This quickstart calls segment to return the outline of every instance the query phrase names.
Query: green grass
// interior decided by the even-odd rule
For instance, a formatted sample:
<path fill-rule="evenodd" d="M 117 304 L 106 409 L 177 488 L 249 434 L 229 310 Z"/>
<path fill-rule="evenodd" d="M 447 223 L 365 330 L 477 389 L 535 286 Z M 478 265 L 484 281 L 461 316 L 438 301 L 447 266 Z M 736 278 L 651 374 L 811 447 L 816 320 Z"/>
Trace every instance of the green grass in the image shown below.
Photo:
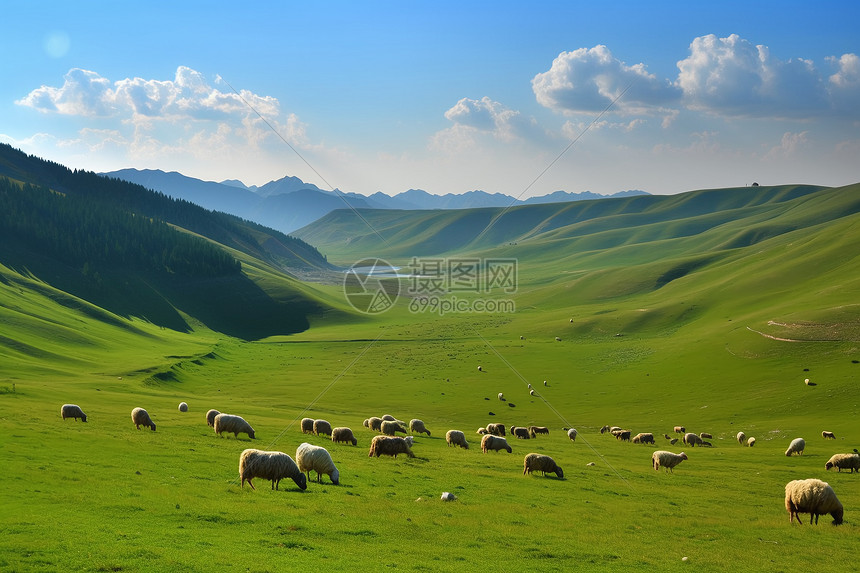
<path fill-rule="evenodd" d="M 860 273 L 856 248 L 860 231 L 849 193 L 824 193 L 817 202 L 789 188 L 764 201 L 731 193 L 724 205 L 767 223 L 760 206 L 780 204 L 769 224 L 791 230 L 739 240 L 746 227 L 732 221 L 693 221 L 709 204 L 678 197 L 691 221 L 632 227 L 627 242 L 608 228 L 578 237 L 563 225 L 513 246 L 486 247 L 478 256 L 513 252 L 520 262 L 515 314 L 410 314 L 405 298 L 384 315 L 366 318 L 348 309 L 339 286 L 304 285 L 251 258 L 241 261 L 249 279 L 275 301 L 314 301 L 327 311 L 310 315 L 307 331 L 246 342 L 220 334 L 195 317 L 182 315 L 192 328 L 184 333 L 112 314 L 69 297 L 38 280 L 0 266 L 0 452 L 5 478 L 0 494 L 0 569 L 12 571 L 208 571 L 215 567 L 250 571 L 399 569 L 435 571 L 534 570 L 786 571 L 850 569 L 858 549 L 860 476 L 823 470 L 830 455 L 860 446 L 856 417 L 860 411 Z M 341 473 L 341 485 L 311 483 L 303 493 L 288 479 L 277 492 L 258 479 L 256 492 L 237 484 L 238 455 L 247 446 L 293 453 L 302 440 L 328 447 Z M 846 508 L 844 526 L 789 524 L 783 502 L 785 482 L 811 476 L 829 481 Z M 416 437 L 415 458 L 369 458 L 365 417 L 385 414 L 424 420 L 433 437 Z M 621 443 L 598 431 L 606 423 L 656 434 L 659 447 L 690 455 L 671 475 L 650 469 L 652 447 Z M 514 453 L 481 453 L 476 429 L 489 423 L 550 426 L 550 435 L 527 441 L 510 440 Z M 242 415 L 255 427 L 258 440 L 215 436 L 203 418 L 209 408 Z M 305 415 L 353 428 L 360 445 L 340 445 L 300 433 L 298 420 Z M 677 425 L 714 434 L 713 448 L 670 447 L 662 435 Z M 565 478 L 522 475 L 522 457 L 532 451 L 549 454 L 564 468 Z M 134 406 L 146 407 L 159 428 L 136 431 L 129 416 Z M 64 402 L 78 403 L 90 417 L 87 424 L 59 418 Z M 443 435 L 450 428 L 466 432 L 470 450 L 447 448 Z M 800 435 L 808 441 L 803 457 L 784 457 L 787 444 Z M 733 438 L 741 430 L 758 439 L 755 448 L 740 447 Z M 574 426 L 581 435 L 572 444 L 562 430 Z M 459 497 L 454 503 L 439 500 L 445 490 Z M 821 439 L 821 430 L 834 431 L 837 441 Z M 576 240 L 593 243 L 587 250 L 575 248 Z M 843 209 L 845 216 L 816 216 Z M 217 302 L 230 305 L 228 291 Z"/>

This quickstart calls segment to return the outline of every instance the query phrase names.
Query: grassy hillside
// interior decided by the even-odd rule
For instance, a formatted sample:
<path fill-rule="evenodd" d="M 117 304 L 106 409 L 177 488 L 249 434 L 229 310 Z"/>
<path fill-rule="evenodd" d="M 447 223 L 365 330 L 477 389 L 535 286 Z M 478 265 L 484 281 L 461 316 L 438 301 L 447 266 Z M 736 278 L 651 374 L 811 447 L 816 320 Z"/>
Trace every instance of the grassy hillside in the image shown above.
<path fill-rule="evenodd" d="M 860 286 L 858 186 L 834 189 L 796 187 L 695 192 L 684 196 L 592 202 L 556 221 L 558 206 L 492 227 L 501 235 L 474 243 L 481 224 L 499 213 L 480 210 L 416 220 L 415 236 L 449 243 L 444 252 L 518 259 L 518 291 L 460 295 L 514 300 L 516 312 L 416 312 L 405 295 L 386 313 L 369 317 L 347 311 L 341 286 L 300 285 L 260 259 L 232 250 L 248 279 L 272 299 L 317 300 L 323 312 L 308 314 L 309 329 L 243 343 L 177 310 L 192 328 L 172 330 L 84 303 L 37 277 L 0 266 L 0 434 L 7 481 L 0 493 L 0 568 L 12 570 L 165 571 L 211 569 L 213 564 L 259 572 L 304 568 L 363 570 L 381 567 L 431 571 L 536 570 L 784 571 L 814 568 L 844 570 L 857 553 L 859 475 L 824 471 L 830 455 L 859 448 Z M 293 453 L 303 440 L 328 447 L 341 473 L 341 485 L 311 483 L 303 493 L 288 479 L 275 491 L 258 478 L 256 491 L 238 486 L 238 455 L 247 446 Z M 787 481 L 813 477 L 828 481 L 845 507 L 845 523 L 837 528 L 823 515 L 818 526 L 790 524 L 782 501 Z M 424 420 L 432 436 L 415 436 L 415 458 L 368 458 L 371 431 L 361 424 L 366 417 L 385 414 Z M 481 453 L 476 429 L 489 423 L 549 426 L 551 434 L 527 441 L 508 439 L 514 453 Z M 441 255 L 444 251 L 409 253 L 409 211 L 377 227 L 390 243 L 389 251 L 337 250 L 339 262 L 370 255 L 401 257 Z M 255 427 L 257 439 L 215 436 L 203 418 L 209 408 L 242 415 Z M 306 416 L 353 428 L 359 446 L 334 445 L 324 437 L 300 434 L 299 420 Z M 522 459 L 529 451 L 549 454 L 564 468 L 564 479 L 523 474 Z M 656 446 L 620 442 L 598 430 L 604 423 L 656 434 Z M 674 425 L 713 434 L 710 449 L 669 444 Z M 649 458 L 656 447 L 689 454 L 673 473 L 654 472 Z M 136 431 L 128 415 L 134 406 L 147 408 L 159 429 Z M 65 402 L 78 403 L 90 417 L 86 424 L 59 418 Z M 445 446 L 446 430 L 463 430 L 471 446 L 467 451 Z M 265 317 L 250 298 L 243 306 L 249 328 Z M 785 457 L 784 451 L 795 436 L 807 439 L 803 456 Z M 212 289 L 213 304 L 229 305 L 231 290 Z M 739 430 L 758 439 L 754 448 L 740 446 L 734 438 Z M 575 443 L 566 438 L 565 427 L 579 429 Z M 458 496 L 454 503 L 439 500 L 445 490 Z M 836 433 L 836 441 L 822 438 L 822 429 Z"/>
<path fill-rule="evenodd" d="M 334 260 L 344 263 L 369 256 L 383 256 L 398 258 L 490 249 L 509 244 L 542 238 L 596 237 L 605 231 L 626 234 L 653 226 L 660 227 L 663 238 L 674 238 L 700 233 L 724 223 L 758 215 L 771 216 L 778 212 L 781 204 L 826 190 L 820 187 L 791 185 L 787 186 L 705 190 L 670 196 L 647 196 L 513 207 L 509 209 L 490 208 L 453 211 L 429 211 L 337 210 L 308 226 L 296 231 L 296 235 L 316 246 Z M 617 245 L 615 244 L 593 245 L 593 249 Z M 658 237 L 651 235 L 640 240 L 653 240 Z"/>

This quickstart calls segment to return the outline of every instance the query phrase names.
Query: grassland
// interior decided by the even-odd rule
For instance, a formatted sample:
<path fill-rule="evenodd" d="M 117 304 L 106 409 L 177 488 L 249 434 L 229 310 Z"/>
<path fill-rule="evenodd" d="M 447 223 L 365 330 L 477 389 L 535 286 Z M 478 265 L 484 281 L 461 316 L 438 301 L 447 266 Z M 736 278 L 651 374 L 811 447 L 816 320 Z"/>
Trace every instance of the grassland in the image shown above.
<path fill-rule="evenodd" d="M 752 205 L 716 224 L 708 212 L 628 226 L 625 239 L 610 227 L 584 232 L 566 224 L 515 243 L 458 250 L 478 256 L 516 256 L 520 264 L 515 314 L 448 314 L 410 313 L 405 296 L 387 313 L 370 318 L 351 311 L 337 286 L 297 285 L 266 266 L 243 259 L 244 270 L 266 293 L 287 297 L 296 292 L 332 310 L 312 316 L 309 330 L 248 342 L 225 336 L 186 316 L 193 329 L 182 333 L 114 315 L 67 298 L 36 279 L 0 266 L 0 336 L 0 452 L 6 480 L 0 495 L 0 569 L 14 571 L 204 571 L 217 567 L 250 571 L 391 569 L 437 571 L 683 570 L 720 571 L 856 570 L 860 475 L 824 471 L 829 455 L 859 447 L 860 376 L 860 219 L 852 209 L 856 188 L 841 193 L 793 196 L 767 213 Z M 341 486 L 313 483 L 302 493 L 288 479 L 277 492 L 258 480 L 256 492 L 237 484 L 238 455 L 246 446 L 293 452 L 302 440 L 327 446 L 341 472 Z M 829 481 L 846 508 L 844 526 L 789 524 L 782 497 L 785 482 L 811 476 Z M 652 447 L 621 443 L 597 430 L 606 423 L 656 433 L 659 447 L 671 449 L 662 435 L 676 425 L 714 434 L 713 447 L 686 449 L 690 458 L 669 475 L 650 467 Z M 364 418 L 385 413 L 424 420 L 433 436 L 416 438 L 415 459 L 367 458 L 371 432 L 361 426 Z M 488 423 L 550 426 L 550 436 L 511 442 L 513 453 L 481 454 L 475 429 Z M 243 415 L 255 428 L 258 440 L 215 436 L 203 418 L 209 408 Z M 303 415 L 353 427 L 360 445 L 348 446 L 301 434 L 297 422 Z M 565 469 L 565 478 L 522 475 L 522 457 L 532 451 L 550 454 Z M 146 407 L 158 425 L 157 432 L 135 430 L 128 415 L 134 406 Z M 59 407 L 65 402 L 79 403 L 90 418 L 87 424 L 59 418 Z M 466 451 L 445 446 L 444 432 L 463 429 L 472 446 Z M 807 438 L 804 456 L 788 458 L 783 454 L 791 438 Z M 741 430 L 758 439 L 755 448 L 740 447 L 733 438 Z M 328 258 L 345 262 L 358 252 L 347 249 Z M 561 429 L 572 426 L 580 431 L 574 444 Z M 438 499 L 445 490 L 459 497 L 452 503 Z M 836 442 L 820 438 L 824 429 L 835 432 Z"/>

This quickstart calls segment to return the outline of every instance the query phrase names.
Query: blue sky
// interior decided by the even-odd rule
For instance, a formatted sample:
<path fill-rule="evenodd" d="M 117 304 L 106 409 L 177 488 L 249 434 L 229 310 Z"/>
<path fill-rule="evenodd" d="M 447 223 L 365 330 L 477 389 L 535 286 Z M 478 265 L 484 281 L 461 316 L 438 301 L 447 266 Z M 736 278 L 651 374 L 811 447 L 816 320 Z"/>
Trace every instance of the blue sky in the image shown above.
<path fill-rule="evenodd" d="M 713 187 L 792 183 L 842 185 L 860 181 L 860 3 L 851 1 L 781 2 L 316 2 L 46 2 L 4 1 L 4 33 L 0 38 L 0 141 L 73 168 L 106 171 L 129 167 L 172 170 L 206 180 L 238 179 L 255 186 L 290 174 L 325 188 L 394 194 L 414 187 L 439 194 L 479 189 L 526 198 L 559 190 L 607 193 L 636 188 L 660 195 Z"/>

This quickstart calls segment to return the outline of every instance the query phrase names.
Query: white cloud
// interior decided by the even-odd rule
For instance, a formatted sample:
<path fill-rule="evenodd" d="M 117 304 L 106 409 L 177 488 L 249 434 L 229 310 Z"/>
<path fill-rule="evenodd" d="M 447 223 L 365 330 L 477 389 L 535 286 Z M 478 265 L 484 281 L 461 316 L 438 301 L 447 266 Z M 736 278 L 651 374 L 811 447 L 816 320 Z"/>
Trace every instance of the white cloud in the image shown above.
<path fill-rule="evenodd" d="M 828 82 L 832 105 L 838 112 L 845 112 L 856 117 L 860 106 L 860 57 L 852 53 L 847 53 L 838 58 L 834 57 L 828 58 L 828 62 L 836 66 L 839 70 L 828 78 Z"/>
<path fill-rule="evenodd" d="M 641 63 L 630 66 L 614 57 L 609 49 L 602 44 L 589 49 L 582 48 L 569 52 L 562 52 L 553 62 L 550 70 L 536 75 L 532 81 L 532 87 L 538 102 L 549 109 L 566 114 L 602 112 L 615 99 L 624 94 L 615 104 L 615 111 L 642 114 L 664 112 L 666 107 L 676 104 L 680 94 L 679 90 L 668 81 L 662 81 L 646 70 L 645 65 Z"/>
<path fill-rule="evenodd" d="M 527 118 L 518 111 L 510 109 L 486 96 L 479 100 L 462 98 L 444 114 L 447 119 L 454 123 L 453 135 L 465 136 L 469 139 L 473 138 L 468 133 L 470 129 L 490 134 L 497 139 L 506 142 L 512 142 L 516 140 L 539 140 L 545 136 L 534 118 Z"/>
<path fill-rule="evenodd" d="M 794 155 L 808 143 L 808 131 L 804 131 L 797 133 L 787 132 L 783 134 L 779 144 L 770 149 L 765 155 L 765 159 L 772 159 L 783 158 L 787 156 Z"/>
<path fill-rule="evenodd" d="M 772 56 L 768 47 L 751 43 L 735 34 L 722 39 L 712 34 L 694 39 L 690 46 L 690 55 L 677 63 L 680 72 L 676 83 L 683 91 L 684 104 L 691 109 L 738 117 L 807 118 L 829 112 L 826 87 L 812 61 L 801 59 L 783 61 Z"/>

